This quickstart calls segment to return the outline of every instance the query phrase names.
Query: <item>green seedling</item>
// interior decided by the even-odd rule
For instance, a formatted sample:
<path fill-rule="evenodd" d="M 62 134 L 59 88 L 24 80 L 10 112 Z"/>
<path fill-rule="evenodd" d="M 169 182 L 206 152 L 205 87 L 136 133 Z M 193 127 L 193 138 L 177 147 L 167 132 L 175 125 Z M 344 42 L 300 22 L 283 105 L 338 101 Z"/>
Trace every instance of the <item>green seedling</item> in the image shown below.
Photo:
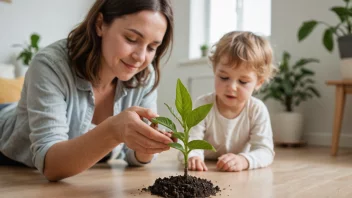
<path fill-rule="evenodd" d="M 177 109 L 178 113 L 172 108 L 167 104 L 165 104 L 171 113 L 173 115 L 183 128 L 183 132 L 179 132 L 176 127 L 176 126 L 172 120 L 166 117 L 161 117 L 153 118 L 151 122 L 160 124 L 166 127 L 172 131 L 172 137 L 176 138 L 182 141 L 183 145 L 176 142 L 170 143 L 170 147 L 174 148 L 182 152 L 184 156 L 184 177 L 187 178 L 188 174 L 188 156 L 191 151 L 196 149 L 211 150 L 216 151 L 214 147 L 206 141 L 202 140 L 194 140 L 189 142 L 189 133 L 191 128 L 195 126 L 204 119 L 212 108 L 213 104 L 208 104 L 201 106 L 197 107 L 196 109 L 192 109 L 192 100 L 188 91 L 179 78 L 177 81 L 175 105 Z"/>

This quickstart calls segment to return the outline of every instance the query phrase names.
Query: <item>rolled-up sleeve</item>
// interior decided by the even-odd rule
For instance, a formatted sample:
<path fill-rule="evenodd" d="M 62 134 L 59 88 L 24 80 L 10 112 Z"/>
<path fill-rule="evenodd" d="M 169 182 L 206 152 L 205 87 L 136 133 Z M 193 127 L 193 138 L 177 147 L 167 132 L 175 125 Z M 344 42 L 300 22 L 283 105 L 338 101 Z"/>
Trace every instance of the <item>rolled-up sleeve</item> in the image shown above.
<path fill-rule="evenodd" d="M 69 128 L 67 122 L 67 105 L 65 99 L 65 88 L 62 77 L 55 70 L 55 63 L 50 60 L 43 54 L 38 54 L 32 61 L 26 77 L 28 81 L 27 86 L 28 93 L 26 98 L 30 131 L 30 135 L 29 136 L 31 143 L 30 149 L 33 155 L 33 163 L 38 170 L 43 173 L 44 169 L 44 162 L 46 154 L 50 147 L 56 143 L 61 141 L 68 140 L 68 134 Z"/>

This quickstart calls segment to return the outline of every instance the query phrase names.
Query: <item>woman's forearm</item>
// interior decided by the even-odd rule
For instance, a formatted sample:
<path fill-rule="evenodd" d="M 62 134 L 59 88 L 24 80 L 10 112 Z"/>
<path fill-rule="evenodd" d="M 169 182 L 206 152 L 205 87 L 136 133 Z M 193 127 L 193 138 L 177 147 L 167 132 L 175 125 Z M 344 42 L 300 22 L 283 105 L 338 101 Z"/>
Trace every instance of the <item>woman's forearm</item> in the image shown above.
<path fill-rule="evenodd" d="M 55 181 L 63 179 L 77 174 L 93 166 L 97 162 L 111 151 L 115 147 L 120 143 L 113 135 L 109 129 L 109 122 L 106 120 L 92 130 L 80 136 L 73 139 L 58 143 L 54 144 L 48 151 L 45 158 L 44 174 L 47 179 L 51 181 Z"/>

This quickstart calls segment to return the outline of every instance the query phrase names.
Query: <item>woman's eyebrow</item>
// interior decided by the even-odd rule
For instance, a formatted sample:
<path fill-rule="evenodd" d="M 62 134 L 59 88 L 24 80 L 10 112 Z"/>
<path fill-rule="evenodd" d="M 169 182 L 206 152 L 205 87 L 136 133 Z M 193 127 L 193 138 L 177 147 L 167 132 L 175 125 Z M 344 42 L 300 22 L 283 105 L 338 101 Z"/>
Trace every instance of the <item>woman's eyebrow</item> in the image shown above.
<path fill-rule="evenodd" d="M 125 29 L 132 32 L 138 35 L 142 38 L 144 38 L 144 35 L 142 33 L 135 29 Z M 152 43 L 159 44 L 162 42 L 160 41 L 155 41 Z"/>

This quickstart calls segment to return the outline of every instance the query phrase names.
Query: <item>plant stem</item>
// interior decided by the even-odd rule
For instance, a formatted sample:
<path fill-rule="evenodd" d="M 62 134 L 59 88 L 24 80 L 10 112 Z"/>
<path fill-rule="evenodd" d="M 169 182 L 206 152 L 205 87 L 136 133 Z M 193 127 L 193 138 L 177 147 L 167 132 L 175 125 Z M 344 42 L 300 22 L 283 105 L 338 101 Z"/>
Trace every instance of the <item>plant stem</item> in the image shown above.
<path fill-rule="evenodd" d="M 347 25 L 348 33 L 351 34 L 352 34 L 352 24 L 350 20 L 350 16 L 348 14 L 346 17 Z M 346 4 L 346 10 L 350 9 L 348 8 L 349 4 L 349 1 L 347 1 Z"/>
<path fill-rule="evenodd" d="M 347 34 L 343 31 L 344 30 L 340 28 L 340 25 L 343 23 L 339 23 L 336 27 L 336 36 L 338 37 L 346 35 Z M 339 35 L 337 31 L 338 29 L 340 31 L 342 35 Z"/>
<path fill-rule="evenodd" d="M 286 111 L 288 112 L 292 112 L 293 111 L 292 106 L 292 97 L 290 96 L 286 96 L 285 101 Z"/>
<path fill-rule="evenodd" d="M 184 178 L 187 179 L 188 173 L 188 154 L 187 151 L 185 155 L 184 153 L 185 166 L 184 167 Z"/>
<path fill-rule="evenodd" d="M 323 24 L 330 28 L 334 28 L 334 27 L 325 22 L 321 21 L 318 21 L 318 22 Z M 345 35 L 347 34 L 343 31 L 344 30 L 340 28 L 338 24 L 335 28 L 336 28 L 336 30 L 340 30 L 344 36 Z M 341 36 L 336 32 L 338 31 L 335 31 L 334 33 L 337 37 Z"/>
<path fill-rule="evenodd" d="M 184 150 L 185 148 L 184 159 L 185 163 L 184 170 L 184 179 L 187 179 L 188 175 L 188 153 L 189 155 L 188 148 L 188 135 L 189 131 L 185 122 L 184 123 L 185 135 Z"/>

